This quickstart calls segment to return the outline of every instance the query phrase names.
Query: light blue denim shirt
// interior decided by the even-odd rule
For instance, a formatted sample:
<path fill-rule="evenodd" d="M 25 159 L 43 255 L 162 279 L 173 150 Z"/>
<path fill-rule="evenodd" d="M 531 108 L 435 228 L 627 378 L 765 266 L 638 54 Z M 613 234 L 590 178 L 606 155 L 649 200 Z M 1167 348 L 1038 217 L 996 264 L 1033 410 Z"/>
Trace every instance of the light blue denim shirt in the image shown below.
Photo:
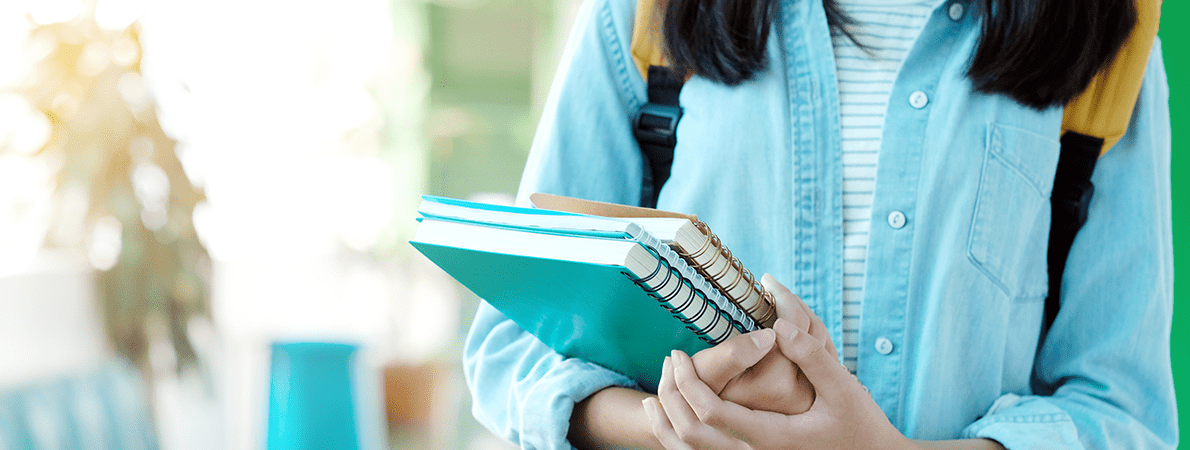
<path fill-rule="evenodd" d="M 1128 133 L 1098 164 L 1089 221 L 1075 240 L 1065 272 L 1062 307 L 1043 348 L 1038 352 L 1039 329 L 1048 288 L 1046 262 L 1052 182 L 1058 157 L 1061 107 L 1038 112 L 1003 96 L 975 93 L 964 72 L 978 40 L 981 18 L 973 0 L 950 0 L 935 9 L 893 84 L 878 163 L 864 290 L 858 375 L 894 426 L 913 439 L 993 438 L 1009 448 L 1174 448 L 1178 438 L 1169 351 L 1172 293 L 1168 92 L 1159 43 L 1155 45 Z M 835 342 L 841 342 L 842 214 L 838 95 L 831 36 L 819 0 L 784 0 L 768 46 L 769 68 L 741 86 L 727 87 L 695 76 L 680 92 L 685 115 L 680 122 L 672 176 L 660 193 L 659 208 L 696 214 L 710 225 L 753 273 L 770 273 L 804 299 L 826 323 Z M 646 98 L 646 88 L 628 53 L 635 0 L 587 0 L 579 15 L 547 103 L 524 174 L 518 201 L 526 205 L 529 192 L 544 192 L 628 204 L 638 201 L 643 164 L 629 122 Z M 483 303 L 466 342 L 465 367 L 477 419 L 498 434 L 527 449 L 570 448 L 565 439 L 573 404 L 607 385 L 634 386 L 629 379 L 592 364 L 560 356 Z M 952 19 L 952 1 L 963 7 Z"/>

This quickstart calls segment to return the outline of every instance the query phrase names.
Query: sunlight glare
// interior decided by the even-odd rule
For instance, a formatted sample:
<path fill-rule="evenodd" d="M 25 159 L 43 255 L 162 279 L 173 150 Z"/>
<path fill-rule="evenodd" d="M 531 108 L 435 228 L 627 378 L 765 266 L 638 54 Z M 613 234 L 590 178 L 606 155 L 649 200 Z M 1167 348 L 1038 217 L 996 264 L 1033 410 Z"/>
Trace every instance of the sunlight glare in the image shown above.
<path fill-rule="evenodd" d="M 143 208 L 141 218 L 146 228 L 152 231 L 156 231 L 166 224 L 170 189 L 170 184 L 167 173 L 158 166 L 150 162 L 143 162 L 137 165 L 132 175 L 132 182 L 136 196 Z"/>
<path fill-rule="evenodd" d="M 121 97 L 130 110 L 138 121 L 144 122 L 150 119 L 147 114 L 152 105 L 150 97 L 142 78 L 140 74 L 135 72 L 127 72 L 121 75 L 117 83 L 117 89 Z"/>
<path fill-rule="evenodd" d="M 116 31 L 125 29 L 132 25 L 145 12 L 145 0 L 98 0 L 95 6 L 95 20 L 100 27 L 107 30 Z"/>
<path fill-rule="evenodd" d="M 86 77 L 95 77 L 110 66 L 111 62 L 110 53 L 110 48 L 107 43 L 100 41 L 95 41 L 87 44 L 78 60 L 78 67 L 79 73 Z"/>
<path fill-rule="evenodd" d="M 11 94 L 0 94 L 0 149 L 6 152 L 12 152 L 23 155 L 30 155 L 40 150 L 51 137 L 52 130 L 48 118 L 43 114 L 35 110 L 31 104 L 22 96 Z"/>
<path fill-rule="evenodd" d="M 56 199 L 55 213 L 57 220 L 50 231 L 52 240 L 60 245 L 72 247 L 78 247 L 82 244 L 86 226 L 86 216 L 90 201 L 87 190 L 78 183 L 70 183 L 61 188 Z"/>
<path fill-rule="evenodd" d="M 111 49 L 111 57 L 113 62 L 119 65 L 127 67 L 136 62 L 140 52 L 139 48 L 136 42 L 129 38 L 125 37 L 120 37 L 113 41 Z"/>
<path fill-rule="evenodd" d="M 24 269 L 26 264 L 37 252 L 46 236 L 50 221 L 51 214 L 52 172 L 43 159 L 20 155 L 8 155 L 0 154 L 0 273 L 7 273 Z"/>
<path fill-rule="evenodd" d="M 94 222 L 87 244 L 87 252 L 90 263 L 96 270 L 105 271 L 111 269 L 117 262 L 122 249 L 122 225 L 118 219 L 112 216 L 106 216 Z"/>
<path fill-rule="evenodd" d="M 77 111 L 79 104 L 78 99 L 72 95 L 66 92 L 61 92 L 52 100 L 51 108 L 55 114 L 63 120 L 67 120 L 73 116 Z"/>
<path fill-rule="evenodd" d="M 45 25 L 70 21 L 81 15 L 84 11 L 84 6 L 80 0 L 27 0 L 26 3 L 27 12 L 34 22 L 38 24 Z"/>
<path fill-rule="evenodd" d="M 392 219 L 393 211 L 393 186 L 392 173 L 384 162 L 376 158 L 364 157 L 335 157 L 330 168 L 331 173 L 326 183 L 335 200 L 329 199 L 326 205 L 330 210 L 328 216 L 337 218 L 335 228 L 344 244 L 357 251 L 366 251 L 376 243 Z"/>
<path fill-rule="evenodd" d="M 29 22 L 14 5 L 0 2 L 0 88 L 6 88 L 15 84 L 23 79 L 28 68 L 28 56 L 27 48 L 29 40 L 28 32 L 30 28 Z"/>

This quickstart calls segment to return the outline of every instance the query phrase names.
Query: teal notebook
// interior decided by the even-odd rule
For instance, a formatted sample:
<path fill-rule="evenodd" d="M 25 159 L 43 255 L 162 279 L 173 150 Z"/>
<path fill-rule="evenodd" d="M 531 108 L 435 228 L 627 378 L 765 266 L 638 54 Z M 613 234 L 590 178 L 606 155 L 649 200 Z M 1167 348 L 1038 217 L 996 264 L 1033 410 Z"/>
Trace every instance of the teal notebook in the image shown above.
<path fill-rule="evenodd" d="M 548 233 L 425 217 L 411 244 L 454 278 L 558 353 L 598 364 L 634 379 L 644 388 L 655 392 L 664 358 L 675 348 L 691 354 L 738 334 L 743 330 L 655 250 L 631 239 Z"/>
<path fill-rule="evenodd" d="M 732 278 L 740 272 L 729 272 L 728 260 L 738 264 L 726 250 L 723 258 L 718 252 L 699 252 L 706 265 L 697 269 L 666 243 L 674 240 L 680 224 L 693 225 L 688 218 L 664 218 L 660 217 L 628 219 L 533 208 L 493 205 L 435 196 L 424 196 L 417 212 L 429 219 L 459 222 L 545 234 L 555 234 L 596 238 L 635 240 L 655 252 L 717 307 L 726 313 L 736 327 L 746 332 L 758 330 L 761 324 L 756 322 L 745 306 L 754 306 L 761 296 L 758 290 L 751 304 L 741 304 L 742 292 L 747 292 L 752 283 L 720 283 L 732 289 L 722 290 L 712 282 Z M 649 230 L 662 230 L 663 236 L 652 235 Z M 727 292 L 737 293 L 737 297 L 728 297 Z M 687 244 L 688 248 L 697 249 L 698 245 Z M 651 224 L 647 230 L 641 223 Z M 700 237 L 707 239 L 702 233 L 696 233 Z"/>

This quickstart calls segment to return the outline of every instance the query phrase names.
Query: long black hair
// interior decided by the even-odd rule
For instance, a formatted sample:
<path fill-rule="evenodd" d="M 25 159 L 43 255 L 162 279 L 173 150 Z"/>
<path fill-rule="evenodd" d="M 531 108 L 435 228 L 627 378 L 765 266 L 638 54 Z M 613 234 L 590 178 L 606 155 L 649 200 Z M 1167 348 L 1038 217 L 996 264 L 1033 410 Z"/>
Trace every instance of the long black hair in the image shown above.
<path fill-rule="evenodd" d="M 1137 13 L 1132 0 L 979 0 L 984 18 L 981 38 L 967 74 L 979 92 L 1005 94 L 1021 103 L 1038 109 L 1066 103 L 1086 88 L 1093 77 L 1111 61 L 1136 24 Z M 714 81 L 735 86 L 766 66 L 765 50 L 771 25 L 778 14 L 779 0 L 667 0 L 664 13 L 663 40 L 670 62 L 680 71 L 694 73 Z M 851 23 L 834 0 L 822 0 L 831 29 L 853 39 L 847 28 Z"/>

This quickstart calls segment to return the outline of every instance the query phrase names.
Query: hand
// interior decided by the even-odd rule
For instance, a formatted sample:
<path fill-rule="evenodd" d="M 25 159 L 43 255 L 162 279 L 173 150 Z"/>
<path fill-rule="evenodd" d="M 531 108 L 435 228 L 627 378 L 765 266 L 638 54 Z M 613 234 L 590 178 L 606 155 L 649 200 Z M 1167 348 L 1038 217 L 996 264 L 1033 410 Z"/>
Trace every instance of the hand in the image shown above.
<path fill-rule="evenodd" d="M 809 409 L 814 399 L 814 391 L 805 375 L 774 346 L 774 336 L 771 330 L 762 330 L 742 336 L 738 336 L 709 349 L 698 352 L 692 357 L 694 366 L 701 380 L 722 399 L 736 403 L 751 409 L 793 414 L 801 413 Z M 825 326 L 800 299 L 770 276 L 766 275 L 760 279 L 766 290 L 774 294 L 778 317 L 794 323 L 799 329 L 829 342 L 829 335 Z M 835 347 L 830 344 L 829 349 L 832 355 L 837 355 Z"/>
<path fill-rule="evenodd" d="M 712 348 L 695 353 L 693 363 L 703 382 L 725 399 L 759 410 L 769 410 L 791 414 L 805 412 L 814 400 L 814 391 L 807 378 L 775 346 L 776 333 L 772 330 L 762 330 L 730 339 Z M 568 439 L 578 448 L 629 447 L 659 448 L 651 428 L 642 400 L 646 394 L 628 389 L 611 387 L 597 392 L 577 404 L 572 414 Z M 761 281 L 766 289 L 774 294 L 778 317 L 794 323 L 802 330 L 829 341 L 826 329 L 804 303 L 766 274 Z M 836 354 L 832 345 L 830 351 Z"/>
<path fill-rule="evenodd" d="M 671 450 L 699 448 L 745 449 L 810 448 L 914 448 L 913 444 L 891 425 L 883 413 L 855 378 L 840 365 L 829 336 L 817 337 L 782 317 L 774 327 L 778 349 L 803 372 L 817 393 L 812 406 L 803 414 L 792 415 L 754 410 L 720 398 L 699 376 L 693 361 L 682 352 L 675 352 L 665 362 L 657 399 L 648 398 L 643 401 L 655 435 L 663 446 Z M 811 326 L 822 326 L 821 321 L 811 313 Z"/>

